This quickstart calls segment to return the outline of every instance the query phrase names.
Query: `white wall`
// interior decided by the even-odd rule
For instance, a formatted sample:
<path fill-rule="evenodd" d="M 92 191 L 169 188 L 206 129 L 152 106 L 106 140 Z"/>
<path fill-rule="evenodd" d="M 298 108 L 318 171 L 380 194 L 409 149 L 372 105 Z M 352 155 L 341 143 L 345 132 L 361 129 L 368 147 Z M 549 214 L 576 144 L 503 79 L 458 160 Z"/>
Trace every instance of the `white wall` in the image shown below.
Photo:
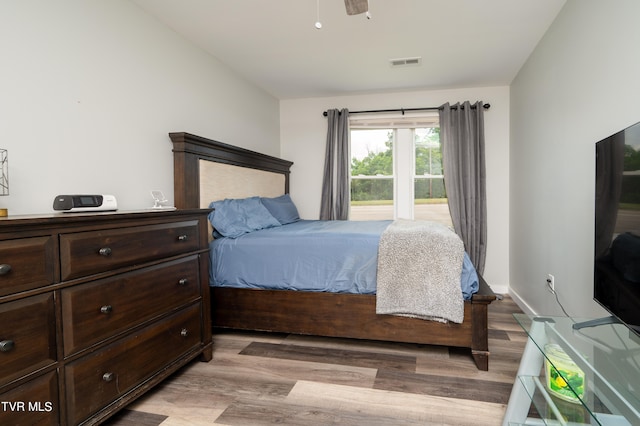
<path fill-rule="evenodd" d="M 354 96 L 284 100 L 280 103 L 281 137 L 281 154 L 283 158 L 294 162 L 291 178 L 291 195 L 304 219 L 317 219 L 319 215 L 326 136 L 326 118 L 321 114 L 329 108 L 347 108 L 355 110 L 428 107 L 468 100 L 490 103 L 491 107 L 485 114 L 486 159 L 487 171 L 488 239 L 487 257 L 484 276 L 495 291 L 505 292 L 509 284 L 509 250 L 508 243 L 509 199 L 509 87 L 490 87 L 461 89 L 371 94 Z"/>
<path fill-rule="evenodd" d="M 536 314 L 563 314 L 552 295 L 546 291 L 544 281 L 548 272 L 554 275 L 560 301 L 571 316 L 594 317 L 604 315 L 604 311 L 592 300 L 593 273 L 594 183 L 595 178 L 594 143 L 640 120 L 640 54 L 640 27 L 636 24 L 640 11 L 640 3 L 636 0 L 618 0 L 611 2 L 596 0 L 569 0 L 514 81 L 511 87 L 510 211 L 511 293 Z"/>
<path fill-rule="evenodd" d="M 279 155 L 279 119 L 278 100 L 240 78 L 211 56 L 194 47 L 127 0 L 21 0 L 0 2 L 0 136 L 0 148 L 9 149 L 10 196 L 0 198 L 0 207 L 8 207 L 10 215 L 51 212 L 54 195 L 66 193 L 107 193 L 116 195 L 121 210 L 151 207 L 150 189 L 161 189 L 173 202 L 173 164 L 169 132 L 184 131 L 274 155 Z"/>

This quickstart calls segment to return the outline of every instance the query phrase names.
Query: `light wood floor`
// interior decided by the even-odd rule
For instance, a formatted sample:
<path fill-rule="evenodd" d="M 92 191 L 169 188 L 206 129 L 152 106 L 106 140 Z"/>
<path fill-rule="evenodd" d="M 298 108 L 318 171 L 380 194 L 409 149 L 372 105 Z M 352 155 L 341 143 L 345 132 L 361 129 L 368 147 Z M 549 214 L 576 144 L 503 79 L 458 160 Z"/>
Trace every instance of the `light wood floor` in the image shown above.
<path fill-rule="evenodd" d="M 214 337 L 214 358 L 210 363 L 193 362 L 106 423 L 120 426 L 137 425 L 304 425 L 475 425 L 500 425 L 527 337 L 513 319 L 512 313 L 521 311 L 509 297 L 491 304 L 489 311 L 490 363 L 488 372 L 478 371 L 468 351 L 454 348 L 300 336 L 234 332 L 215 332 Z"/>

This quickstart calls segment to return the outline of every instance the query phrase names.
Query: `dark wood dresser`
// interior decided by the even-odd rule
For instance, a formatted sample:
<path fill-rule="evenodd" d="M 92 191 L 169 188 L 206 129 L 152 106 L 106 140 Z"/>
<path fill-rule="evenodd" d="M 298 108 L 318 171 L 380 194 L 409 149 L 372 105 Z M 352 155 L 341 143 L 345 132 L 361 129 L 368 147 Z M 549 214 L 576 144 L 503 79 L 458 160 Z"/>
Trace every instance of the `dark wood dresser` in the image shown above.
<path fill-rule="evenodd" d="M 208 277 L 207 210 L 188 210 L 124 212 L 87 214 L 67 213 L 37 216 L 17 216 L 0 219 L 0 424 L 55 424 L 70 425 L 99 423 L 199 355 L 204 362 L 212 359 L 212 345 Z"/>

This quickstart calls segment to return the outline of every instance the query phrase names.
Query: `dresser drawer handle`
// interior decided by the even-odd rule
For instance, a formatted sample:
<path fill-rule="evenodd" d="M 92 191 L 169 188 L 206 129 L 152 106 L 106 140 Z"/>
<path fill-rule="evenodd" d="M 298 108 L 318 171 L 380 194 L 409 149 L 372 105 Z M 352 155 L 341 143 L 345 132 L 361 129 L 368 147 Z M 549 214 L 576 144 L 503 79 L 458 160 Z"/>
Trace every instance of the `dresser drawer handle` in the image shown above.
<path fill-rule="evenodd" d="M 114 373 L 110 372 L 106 372 L 108 373 L 104 373 L 102 377 L 103 381 L 108 382 L 109 382 L 113 381 L 114 377 Z"/>
<path fill-rule="evenodd" d="M 185 328 L 183 328 L 180 333 L 182 337 L 187 337 L 189 333 L 187 329 Z"/>
<path fill-rule="evenodd" d="M 0 352 L 8 352 L 14 349 L 14 341 L 10 340 L 2 340 L 4 341 L 0 341 Z"/>
<path fill-rule="evenodd" d="M 188 239 L 188 235 L 184 234 L 178 236 L 178 241 L 186 241 Z"/>
<path fill-rule="evenodd" d="M 4 275 L 8 274 L 11 270 L 11 265 L 7 264 L 0 264 L 0 275 Z"/>
<path fill-rule="evenodd" d="M 188 279 L 187 278 L 183 278 L 179 280 L 178 283 L 180 286 L 184 286 L 188 283 Z"/>
<path fill-rule="evenodd" d="M 105 305 L 100 308 L 100 312 L 104 314 L 108 314 L 112 312 L 113 309 L 111 305 Z"/>
<path fill-rule="evenodd" d="M 99 251 L 99 254 L 102 256 L 109 256 L 113 253 L 112 252 L 111 248 L 107 247 L 103 248 L 102 247 Z"/>

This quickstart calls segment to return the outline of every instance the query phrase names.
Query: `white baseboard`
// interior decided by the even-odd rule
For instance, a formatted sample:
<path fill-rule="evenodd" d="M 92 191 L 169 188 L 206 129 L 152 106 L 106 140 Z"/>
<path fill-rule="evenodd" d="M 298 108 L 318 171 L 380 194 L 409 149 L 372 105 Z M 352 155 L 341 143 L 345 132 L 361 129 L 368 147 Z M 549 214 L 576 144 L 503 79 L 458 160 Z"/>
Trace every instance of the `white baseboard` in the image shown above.
<path fill-rule="evenodd" d="M 508 286 L 498 285 L 492 285 L 490 286 L 492 291 L 497 294 L 509 294 L 509 290 Z"/>
<path fill-rule="evenodd" d="M 526 314 L 534 316 L 537 315 L 536 313 L 513 289 L 509 289 L 509 294 L 512 299 L 523 311 Z"/>

